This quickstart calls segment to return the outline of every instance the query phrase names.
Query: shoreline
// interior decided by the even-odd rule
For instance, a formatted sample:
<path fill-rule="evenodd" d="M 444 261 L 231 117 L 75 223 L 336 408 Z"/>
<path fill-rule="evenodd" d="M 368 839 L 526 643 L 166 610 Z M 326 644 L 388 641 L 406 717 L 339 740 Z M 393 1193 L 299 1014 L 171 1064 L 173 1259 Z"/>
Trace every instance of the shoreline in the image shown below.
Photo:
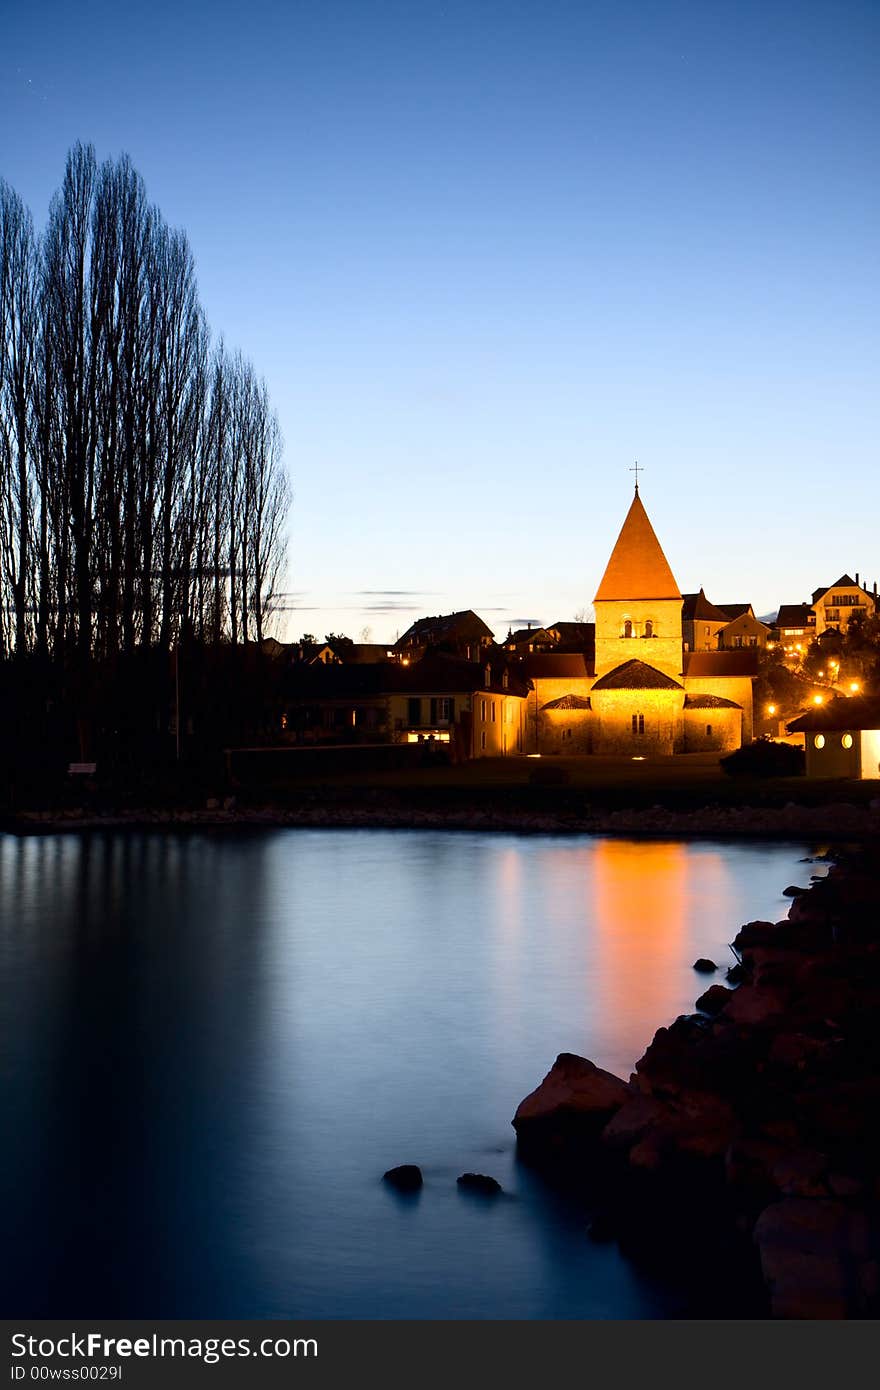
<path fill-rule="evenodd" d="M 134 829 L 203 830 L 245 830 L 267 828 L 444 830 L 510 832 L 529 834 L 615 834 L 662 838 L 819 838 L 832 842 L 870 841 L 880 838 L 880 799 L 863 805 L 835 801 L 821 806 L 806 806 L 791 802 L 782 807 L 712 805 L 677 811 L 661 806 L 556 814 L 514 806 L 483 808 L 476 806 L 429 810 L 414 807 L 315 803 L 295 808 L 270 804 L 244 807 L 172 808 L 98 812 L 82 808 L 42 811 L 24 811 L 0 817 L 0 831 L 17 835 L 66 833 L 80 831 Z"/>
<path fill-rule="evenodd" d="M 537 1088 L 522 1101 L 512 1122 L 521 1159 L 594 1209 L 591 1239 L 618 1242 L 623 1250 L 662 1250 L 675 1240 L 696 1260 L 710 1250 L 734 1261 L 741 1280 L 763 1286 L 768 1316 L 793 1319 L 874 1318 L 880 1313 L 880 1043 L 875 1023 L 880 1009 L 880 879 L 872 846 L 809 861 L 830 863 L 829 872 L 805 888 L 791 887 L 789 915 L 777 923 L 755 921 L 740 928 L 732 944 L 739 963 L 726 974 L 711 962 L 698 962 L 700 985 L 713 981 L 696 1000 L 695 1011 L 659 1028 L 627 1081 L 574 1054 L 561 1053 Z"/>

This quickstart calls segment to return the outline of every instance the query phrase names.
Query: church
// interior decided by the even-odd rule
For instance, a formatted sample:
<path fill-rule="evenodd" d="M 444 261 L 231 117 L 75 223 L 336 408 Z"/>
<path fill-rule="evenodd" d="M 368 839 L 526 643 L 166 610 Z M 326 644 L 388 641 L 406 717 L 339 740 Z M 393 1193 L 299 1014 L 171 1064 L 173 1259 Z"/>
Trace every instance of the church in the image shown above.
<path fill-rule="evenodd" d="M 690 651 L 683 637 L 683 597 L 639 495 L 638 482 L 633 499 L 595 595 L 595 658 L 547 654 L 526 658 L 525 670 L 533 684 L 535 747 L 542 753 L 563 752 L 632 757 L 696 752 L 728 753 L 753 738 L 753 680 L 757 673 L 757 651 L 751 648 L 707 651 Z"/>

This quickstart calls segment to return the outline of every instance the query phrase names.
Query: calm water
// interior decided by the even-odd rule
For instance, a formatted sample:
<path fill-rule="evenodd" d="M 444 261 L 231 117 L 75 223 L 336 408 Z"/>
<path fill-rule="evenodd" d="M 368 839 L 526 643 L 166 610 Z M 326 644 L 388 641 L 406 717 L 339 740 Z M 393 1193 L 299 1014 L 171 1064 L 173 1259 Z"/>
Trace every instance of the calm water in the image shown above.
<path fill-rule="evenodd" d="M 689 968 L 698 954 L 729 963 L 727 943 L 746 919 L 784 916 L 786 883 L 808 881 L 802 845 L 638 843 L 621 840 L 415 832 L 278 830 L 244 835 L 109 834 L 0 840 L 0 1091 L 3 1101 L 2 1310 L 6 1316 L 381 1317 L 562 1318 L 677 1316 L 724 1299 L 707 1274 L 698 1295 L 633 1267 L 615 1248 L 585 1240 L 583 1220 L 516 1161 L 510 1119 L 561 1050 L 573 1050 L 626 1075 L 659 1025 L 688 1010 L 706 982 Z M 383 1170 L 402 1161 L 422 1164 L 427 1184 L 418 1199 L 400 1200 L 379 1181 Z M 491 1204 L 460 1193 L 454 1179 L 465 1169 L 495 1174 L 507 1195 Z"/>

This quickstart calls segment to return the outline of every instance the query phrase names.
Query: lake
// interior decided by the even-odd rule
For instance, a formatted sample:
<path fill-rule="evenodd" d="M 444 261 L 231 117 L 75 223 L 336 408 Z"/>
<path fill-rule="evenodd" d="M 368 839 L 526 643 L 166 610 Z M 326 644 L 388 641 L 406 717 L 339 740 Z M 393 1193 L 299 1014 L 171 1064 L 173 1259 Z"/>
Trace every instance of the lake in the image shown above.
<path fill-rule="evenodd" d="M 708 981 L 690 968 L 697 955 L 730 965 L 729 943 L 743 921 L 785 916 L 784 886 L 809 880 L 808 848 L 798 844 L 633 841 L 602 837 L 356 830 L 277 829 L 246 833 L 117 832 L 0 838 L 0 1090 L 3 1102 L 3 1310 L 6 1317 L 433 1318 L 623 1318 L 731 1314 L 722 1272 L 703 1271 L 693 1285 L 632 1264 L 616 1248 L 588 1241 L 583 1216 L 517 1161 L 511 1117 L 561 1051 L 573 1051 L 626 1076 L 658 1027 L 692 1008 Z M 420 1163 L 426 1184 L 416 1199 L 401 1199 L 380 1180 L 387 1167 Z M 460 1192 L 455 1178 L 465 1170 L 492 1174 L 506 1190 L 495 1202 Z"/>

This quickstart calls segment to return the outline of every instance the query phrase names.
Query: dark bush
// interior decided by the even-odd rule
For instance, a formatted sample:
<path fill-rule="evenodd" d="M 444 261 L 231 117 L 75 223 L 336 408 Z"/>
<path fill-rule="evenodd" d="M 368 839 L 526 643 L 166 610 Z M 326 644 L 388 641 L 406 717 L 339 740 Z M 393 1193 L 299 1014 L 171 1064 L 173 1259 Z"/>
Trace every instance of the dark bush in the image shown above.
<path fill-rule="evenodd" d="M 803 775 L 805 767 L 805 757 L 803 749 L 794 745 L 763 739 L 743 747 L 721 760 L 721 767 L 728 776 L 783 777 Z"/>

